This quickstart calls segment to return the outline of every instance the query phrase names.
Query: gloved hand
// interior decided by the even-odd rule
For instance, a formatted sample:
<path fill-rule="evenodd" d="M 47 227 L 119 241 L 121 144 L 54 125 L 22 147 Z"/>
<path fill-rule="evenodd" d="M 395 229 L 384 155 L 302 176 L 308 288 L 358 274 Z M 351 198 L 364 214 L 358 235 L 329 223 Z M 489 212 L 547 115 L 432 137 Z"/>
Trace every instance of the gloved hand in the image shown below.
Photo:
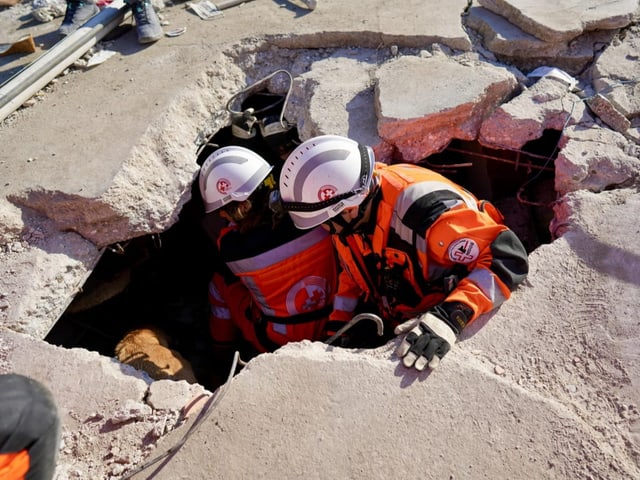
<path fill-rule="evenodd" d="M 409 368 L 413 366 L 419 371 L 423 371 L 427 365 L 432 369 L 436 369 L 442 358 L 456 341 L 457 335 L 449 325 L 432 313 L 428 312 L 397 326 L 394 331 L 397 335 L 407 333 L 395 353 L 401 358 L 404 365 Z"/>

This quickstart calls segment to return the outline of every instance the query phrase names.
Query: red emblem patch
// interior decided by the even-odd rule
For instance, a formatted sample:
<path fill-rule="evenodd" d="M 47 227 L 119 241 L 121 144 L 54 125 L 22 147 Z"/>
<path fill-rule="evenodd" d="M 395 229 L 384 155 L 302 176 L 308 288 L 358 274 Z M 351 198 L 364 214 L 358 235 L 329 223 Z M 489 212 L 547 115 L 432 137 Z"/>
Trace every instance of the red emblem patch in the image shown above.
<path fill-rule="evenodd" d="M 225 195 L 231 186 L 230 182 L 226 179 L 222 178 L 217 181 L 216 186 L 217 191 Z"/>
<path fill-rule="evenodd" d="M 318 198 L 320 201 L 324 201 L 329 199 L 335 196 L 337 190 L 335 186 L 329 185 L 325 185 L 320 188 L 318 192 Z"/>
<path fill-rule="evenodd" d="M 325 278 L 314 276 L 309 276 L 301 280 L 291 287 L 287 294 L 286 298 L 287 310 L 292 315 L 315 310 L 324 306 L 327 302 L 327 296 L 328 286 Z"/>
<path fill-rule="evenodd" d="M 470 263 L 478 258 L 479 254 L 479 248 L 477 244 L 474 240 L 467 238 L 462 238 L 449 245 L 448 250 L 448 254 L 449 258 L 452 262 L 466 264 Z"/>

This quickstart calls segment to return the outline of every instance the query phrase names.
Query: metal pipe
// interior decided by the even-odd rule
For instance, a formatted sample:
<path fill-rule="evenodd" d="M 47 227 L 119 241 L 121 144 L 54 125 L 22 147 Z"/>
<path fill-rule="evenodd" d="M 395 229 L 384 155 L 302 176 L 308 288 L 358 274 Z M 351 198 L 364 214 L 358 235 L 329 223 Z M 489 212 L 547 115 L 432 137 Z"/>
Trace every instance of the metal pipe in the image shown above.
<path fill-rule="evenodd" d="M 110 5 L 104 8 L 94 17 L 77 30 L 64 38 L 21 71 L 12 77 L 0 87 L 0 122 L 8 116 L 80 57 L 131 14 L 129 7 L 123 0 L 114 0 Z"/>
<path fill-rule="evenodd" d="M 220 10 L 222 10 L 245 3 L 253 0 L 222 0 L 218 2 L 213 2 L 216 7 Z"/>
<path fill-rule="evenodd" d="M 384 332 L 384 323 L 382 319 L 378 315 L 371 313 L 361 313 L 354 316 L 350 321 L 340 328 L 337 332 L 323 343 L 330 345 L 338 338 L 357 323 L 362 320 L 370 320 L 376 323 L 378 336 L 382 336 Z"/>

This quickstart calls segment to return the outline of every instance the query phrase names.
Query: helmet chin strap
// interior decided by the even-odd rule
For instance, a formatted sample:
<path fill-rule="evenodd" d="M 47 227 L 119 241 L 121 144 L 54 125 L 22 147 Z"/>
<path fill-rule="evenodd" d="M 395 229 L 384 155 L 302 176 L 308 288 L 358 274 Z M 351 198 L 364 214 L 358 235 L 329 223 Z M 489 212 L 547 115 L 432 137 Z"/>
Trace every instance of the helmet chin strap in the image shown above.
<path fill-rule="evenodd" d="M 350 223 L 345 220 L 341 214 L 331 218 L 326 224 L 329 228 L 329 232 L 332 234 L 337 234 L 336 225 L 340 226 L 341 230 L 340 234 L 350 227 Z"/>
<path fill-rule="evenodd" d="M 377 189 L 374 188 L 366 197 L 360 205 L 358 205 L 358 212 L 356 216 L 349 221 L 345 220 L 342 215 L 332 218 L 330 225 L 329 224 L 331 234 L 337 233 L 334 224 L 333 226 L 334 219 L 336 224 L 343 228 L 341 230 L 338 234 L 340 236 L 346 236 L 364 229 L 365 225 L 358 225 L 364 217 L 370 204 L 376 195 Z"/>

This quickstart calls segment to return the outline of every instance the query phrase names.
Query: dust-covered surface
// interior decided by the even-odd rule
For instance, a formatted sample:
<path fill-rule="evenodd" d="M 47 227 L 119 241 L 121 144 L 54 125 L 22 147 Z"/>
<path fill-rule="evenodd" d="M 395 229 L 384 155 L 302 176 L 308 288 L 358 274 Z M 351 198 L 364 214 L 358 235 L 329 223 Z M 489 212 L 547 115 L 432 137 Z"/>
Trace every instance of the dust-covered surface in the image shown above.
<path fill-rule="evenodd" d="M 222 17 L 204 22 L 180 3 L 162 10 L 165 31 L 186 25 L 186 33 L 144 48 L 137 45 L 132 30 L 101 45 L 118 53 L 93 69 L 73 68 L 0 124 L 0 175 L 3 187 L 0 203 L 0 324 L 10 330 L 0 330 L 0 370 L 30 374 L 52 388 L 64 419 L 58 478 L 117 478 L 180 441 L 187 430 L 180 409 L 203 391 L 184 382 L 156 381 L 87 350 L 56 348 L 41 341 L 81 287 L 107 245 L 170 228 L 190 196 L 190 185 L 197 172 L 194 140 L 203 131 L 211 133 L 226 123 L 224 103 L 237 90 L 280 67 L 295 76 L 289 111 L 304 138 L 323 133 L 345 134 L 374 146 L 380 160 L 418 161 L 454 140 L 478 140 L 488 148 L 519 150 L 551 130 L 560 132 L 554 175 L 552 241 L 532 252 L 530 278 L 496 314 L 477 320 L 435 373 L 417 375 L 399 366 L 391 344 L 367 352 L 345 351 L 303 342 L 253 360 L 176 455 L 160 468 L 156 478 L 391 478 L 400 471 L 408 478 L 566 478 L 619 479 L 640 478 L 639 354 L 640 252 L 637 245 L 640 171 L 637 2 L 618 1 L 614 10 L 590 9 L 588 19 L 554 2 L 537 2 L 535 13 L 520 14 L 516 2 L 484 2 L 491 12 L 474 3 L 413 0 L 396 7 L 377 0 L 367 3 L 320 0 L 312 13 L 298 2 L 255 0 L 227 10 Z M 1 19 L 23 30 L 27 4 L 0 10 Z M 545 33 L 552 12 L 554 34 L 591 51 L 562 51 Z M 526 76 L 534 67 L 547 65 L 570 71 L 576 83 L 554 73 L 542 79 Z M 0 56 L 0 72 L 6 79 L 19 59 Z M 153 390 L 166 388 L 165 402 L 153 403 Z M 500 22 L 470 21 L 473 15 L 487 19 L 501 12 Z M 45 26 L 53 33 L 60 17 Z"/>
<path fill-rule="evenodd" d="M 57 403 L 63 426 L 60 449 L 59 465 L 55 476 L 60 479 L 119 478 L 125 470 L 130 470 L 154 450 L 158 439 L 183 424 L 191 401 L 201 395 L 210 394 L 198 385 L 190 385 L 185 382 L 161 381 L 154 382 L 146 375 L 114 360 L 83 349 L 63 349 L 8 330 L 2 330 L 0 337 L 0 373 L 15 372 L 37 379 L 50 389 Z"/>

